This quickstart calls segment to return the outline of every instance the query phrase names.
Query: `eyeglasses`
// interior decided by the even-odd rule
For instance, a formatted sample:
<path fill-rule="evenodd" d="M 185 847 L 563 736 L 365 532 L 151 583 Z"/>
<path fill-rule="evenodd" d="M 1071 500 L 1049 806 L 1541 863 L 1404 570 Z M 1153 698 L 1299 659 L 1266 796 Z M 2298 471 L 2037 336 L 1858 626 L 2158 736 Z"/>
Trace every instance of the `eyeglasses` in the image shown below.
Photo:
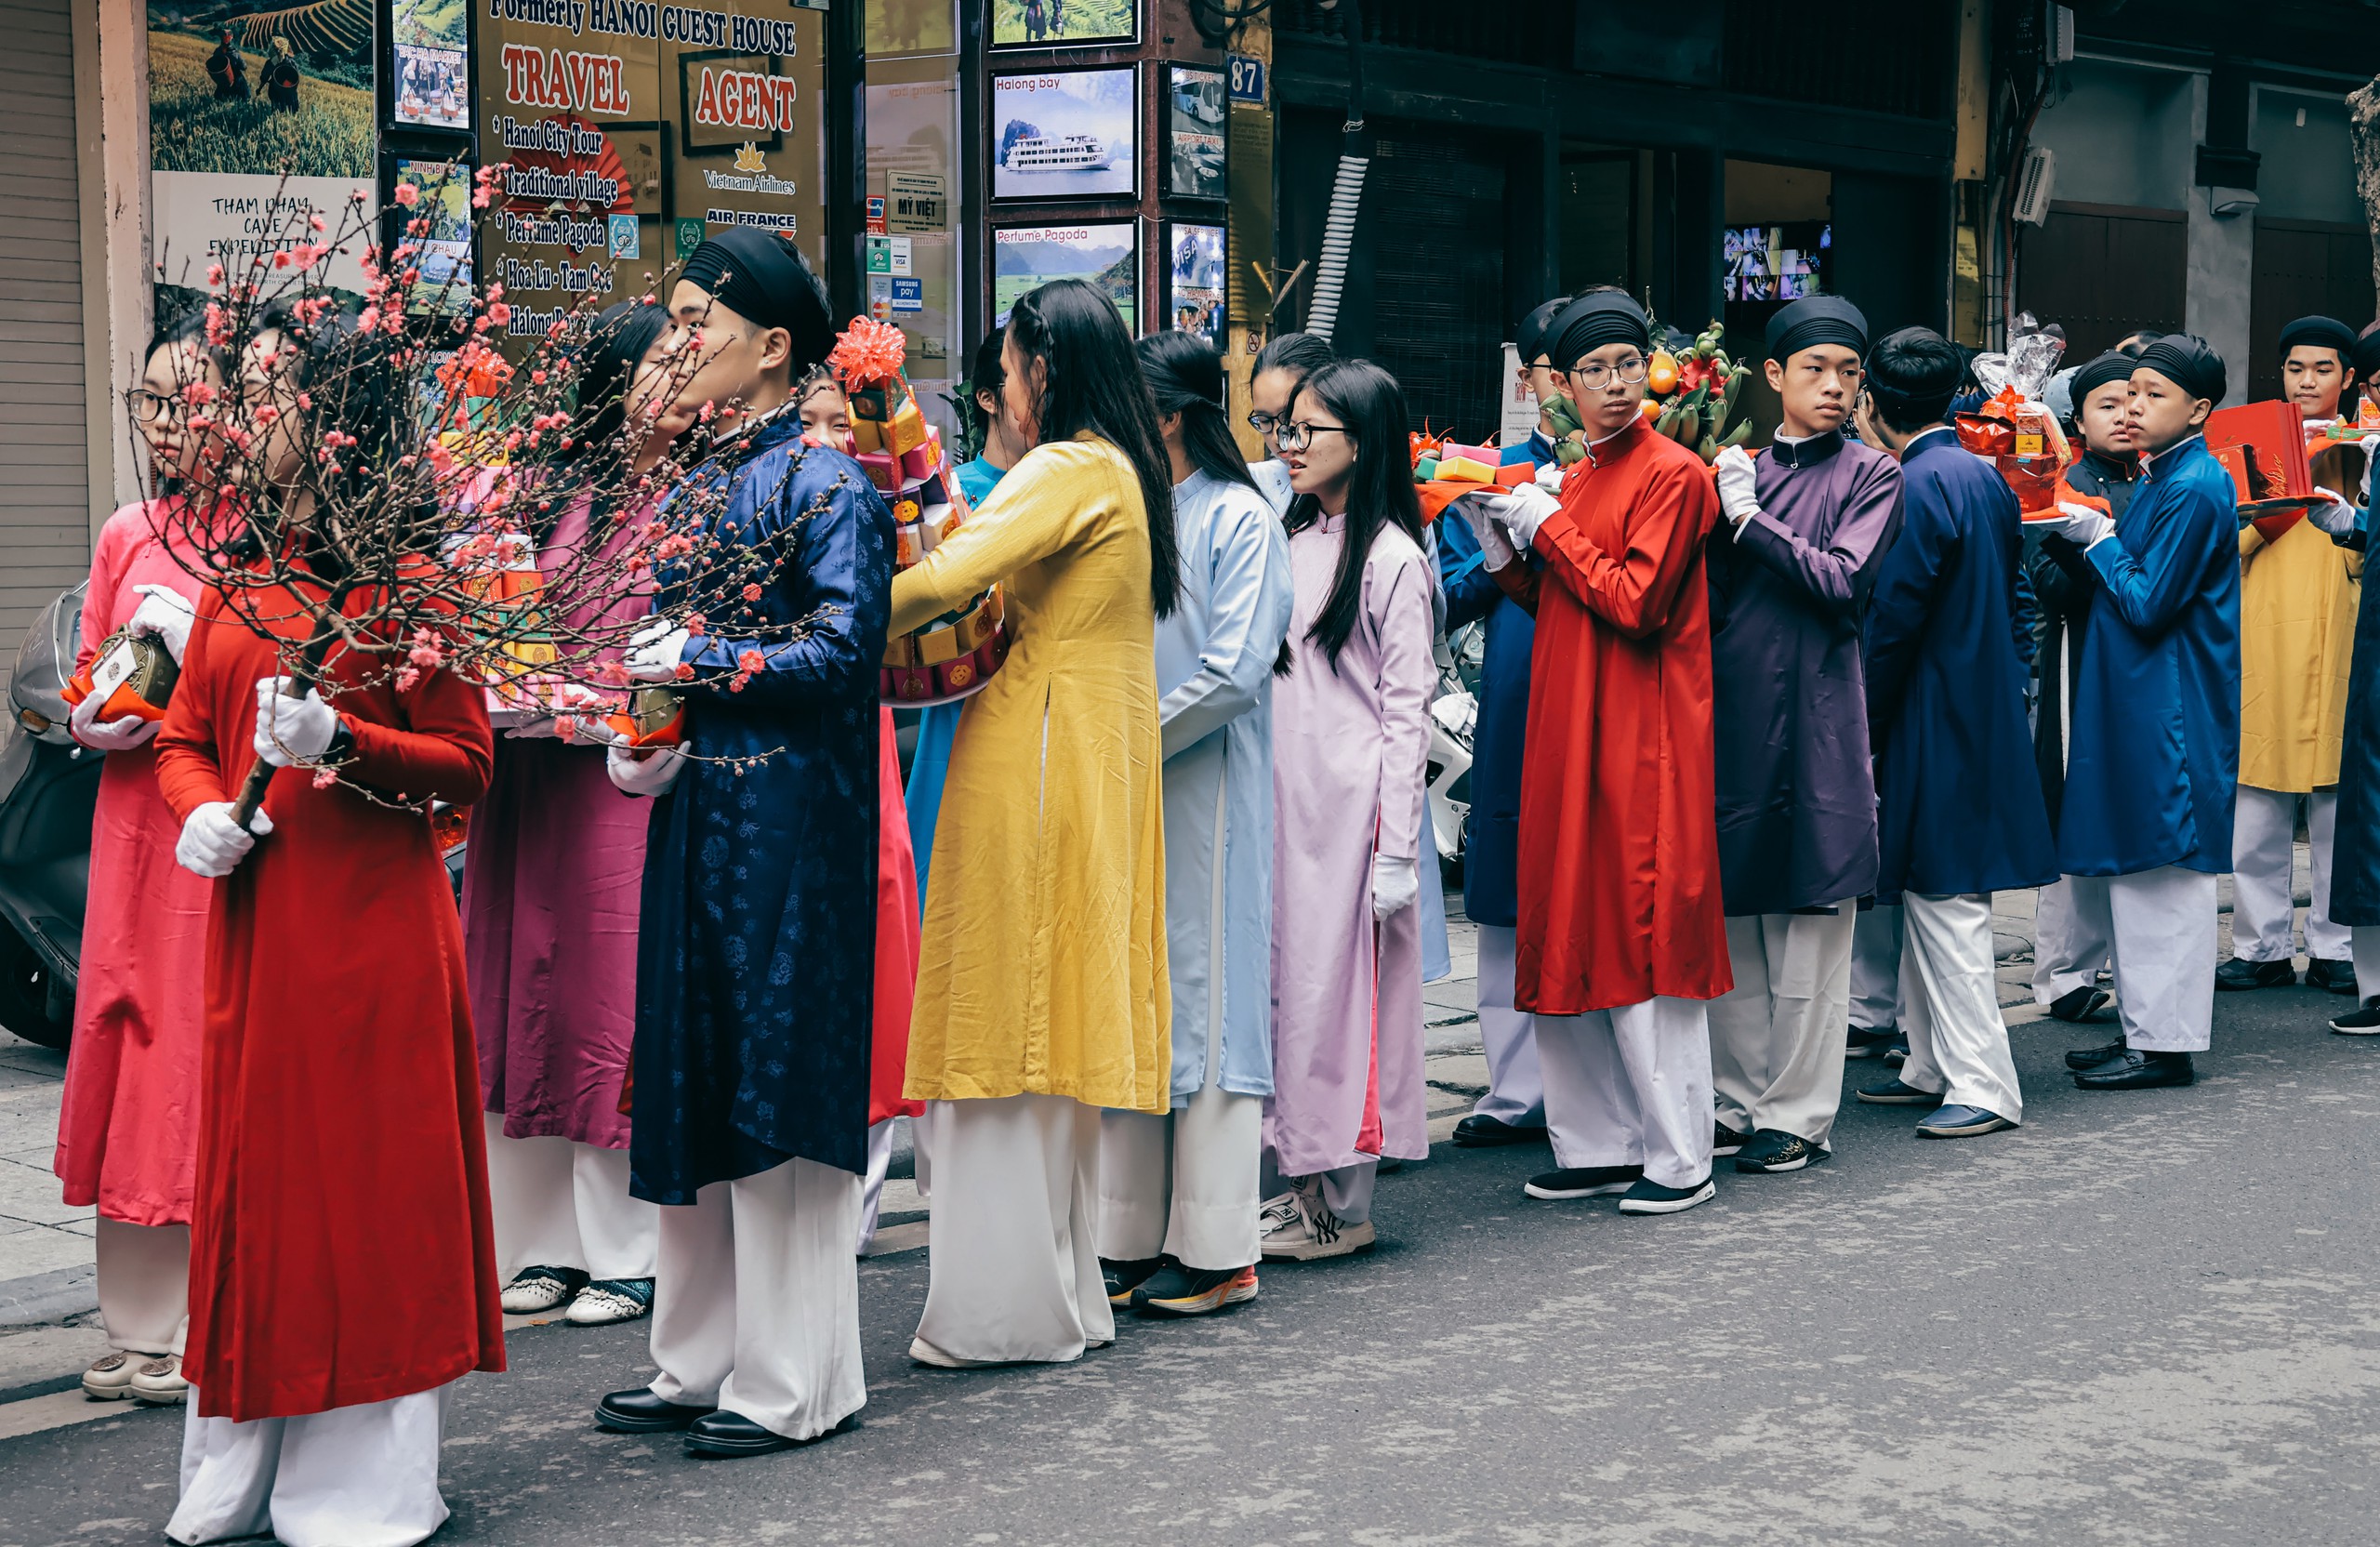
<path fill-rule="evenodd" d="M 129 404 L 136 419 L 143 423 L 153 423 L 180 416 L 182 407 L 178 395 L 159 393 L 145 388 L 135 388 L 127 391 Z"/>
<path fill-rule="evenodd" d="M 1600 390 L 1616 379 L 1622 384 L 1633 385 L 1646 381 L 1649 371 L 1649 361 L 1642 355 L 1636 355 L 1614 364 L 1597 362 L 1575 368 L 1567 373 L 1588 390 Z"/>
<path fill-rule="evenodd" d="M 1249 426 L 1260 434 L 1270 433 L 1280 421 L 1280 415 L 1255 410 L 1248 415 L 1247 419 Z"/>
<path fill-rule="evenodd" d="M 1302 450 L 1311 445 L 1314 434 L 1324 432 L 1349 434 L 1354 433 L 1345 426 L 1316 424 L 1311 425 L 1284 421 L 1278 421 L 1276 441 L 1283 450 Z"/>

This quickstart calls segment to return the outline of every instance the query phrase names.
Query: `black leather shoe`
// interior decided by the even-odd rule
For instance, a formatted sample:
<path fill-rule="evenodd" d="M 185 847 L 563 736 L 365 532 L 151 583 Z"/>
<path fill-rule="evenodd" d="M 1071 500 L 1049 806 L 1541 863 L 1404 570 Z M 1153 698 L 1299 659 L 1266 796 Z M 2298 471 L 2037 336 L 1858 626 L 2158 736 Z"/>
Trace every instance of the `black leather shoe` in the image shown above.
<path fill-rule="evenodd" d="M 1459 1147 L 1488 1147 L 1543 1142 L 1547 1139 L 1547 1129 L 1541 1125 L 1533 1127 L 1509 1124 L 1488 1116 L 1474 1113 L 1458 1122 L 1451 1133 L 1451 1142 Z"/>
<path fill-rule="evenodd" d="M 2356 973 L 2351 961 L 2331 959 L 2310 959 L 2305 980 L 2308 986 L 2321 988 L 2333 993 L 2352 996 L 2358 992 Z"/>
<path fill-rule="evenodd" d="M 2192 1058 L 2188 1052 L 2148 1051 L 2128 1049 L 2119 1056 L 2090 1070 L 2076 1072 L 2072 1078 L 2079 1088 L 2096 1091 L 2122 1091 L 2190 1086 L 2196 1081 Z"/>
<path fill-rule="evenodd" d="M 595 1413 L 598 1424 L 614 1432 L 638 1434 L 684 1430 L 716 1409 L 703 1406 L 674 1404 L 658 1397 L 648 1386 L 612 1393 L 601 1399 Z"/>
<path fill-rule="evenodd" d="M 1846 1033 L 1846 1058 L 1858 1059 L 1882 1056 L 1896 1038 L 1897 1034 L 1893 1027 L 1875 1028 L 1851 1025 Z"/>
<path fill-rule="evenodd" d="M 2254 962 L 2234 958 L 2219 965 L 2215 975 L 2215 985 L 2218 990 L 2240 991 L 2294 985 L 2296 977 L 2294 962 L 2286 959 L 2275 961 Z"/>
<path fill-rule="evenodd" d="M 2123 1054 L 2126 1051 L 2126 1045 L 2121 1038 L 2111 1043 L 2090 1048 L 2070 1051 L 2065 1054 L 2065 1062 L 2069 1070 L 2083 1071 L 2094 1069 Z"/>
<path fill-rule="evenodd" d="M 685 1450 L 691 1455 L 730 1458 L 764 1455 L 807 1444 L 859 1427 L 859 1414 L 851 1414 L 826 1433 L 808 1441 L 796 1440 L 771 1431 L 741 1414 L 721 1408 L 697 1420 L 685 1434 Z"/>
<path fill-rule="evenodd" d="M 2081 1023 L 2111 998 L 2107 992 L 2093 985 L 2085 985 L 2058 997 L 2047 1008 L 2048 1015 L 2064 1022 Z"/>

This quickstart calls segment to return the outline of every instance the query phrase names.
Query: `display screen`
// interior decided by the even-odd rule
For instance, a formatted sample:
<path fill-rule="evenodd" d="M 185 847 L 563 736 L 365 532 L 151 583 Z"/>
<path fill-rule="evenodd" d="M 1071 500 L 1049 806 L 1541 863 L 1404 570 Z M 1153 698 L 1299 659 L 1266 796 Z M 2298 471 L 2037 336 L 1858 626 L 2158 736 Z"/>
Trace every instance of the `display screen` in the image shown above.
<path fill-rule="evenodd" d="M 1831 255 L 1831 226 L 1823 221 L 1806 221 L 1769 225 L 1733 227 L 1726 229 L 1723 260 L 1724 298 L 1733 301 L 1786 301 L 1825 293 L 1826 266 Z"/>

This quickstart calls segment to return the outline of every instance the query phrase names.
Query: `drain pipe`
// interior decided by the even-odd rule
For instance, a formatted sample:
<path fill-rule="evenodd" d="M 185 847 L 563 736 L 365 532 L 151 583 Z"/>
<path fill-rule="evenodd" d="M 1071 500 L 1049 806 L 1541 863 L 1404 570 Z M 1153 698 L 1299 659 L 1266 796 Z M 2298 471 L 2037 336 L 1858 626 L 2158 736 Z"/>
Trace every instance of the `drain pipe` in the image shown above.
<path fill-rule="evenodd" d="M 1334 181 L 1305 330 L 1329 340 L 1335 328 L 1364 181 L 1373 148 L 1364 120 L 1360 0 L 1320 0 L 1325 9 L 1335 9 L 1341 17 L 1348 46 L 1349 90 L 1347 118 L 1342 126 L 1343 145 Z"/>

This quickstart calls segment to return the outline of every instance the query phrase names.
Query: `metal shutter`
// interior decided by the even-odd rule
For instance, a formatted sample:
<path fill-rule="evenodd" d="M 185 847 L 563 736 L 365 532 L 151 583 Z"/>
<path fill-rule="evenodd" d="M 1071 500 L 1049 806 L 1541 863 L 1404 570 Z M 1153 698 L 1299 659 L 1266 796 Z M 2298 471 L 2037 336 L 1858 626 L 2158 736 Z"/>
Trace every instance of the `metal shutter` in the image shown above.
<path fill-rule="evenodd" d="M 25 627 L 57 593 L 87 575 L 90 537 L 73 76 L 68 0 L 0 0 L 0 690 L 4 688 Z"/>

